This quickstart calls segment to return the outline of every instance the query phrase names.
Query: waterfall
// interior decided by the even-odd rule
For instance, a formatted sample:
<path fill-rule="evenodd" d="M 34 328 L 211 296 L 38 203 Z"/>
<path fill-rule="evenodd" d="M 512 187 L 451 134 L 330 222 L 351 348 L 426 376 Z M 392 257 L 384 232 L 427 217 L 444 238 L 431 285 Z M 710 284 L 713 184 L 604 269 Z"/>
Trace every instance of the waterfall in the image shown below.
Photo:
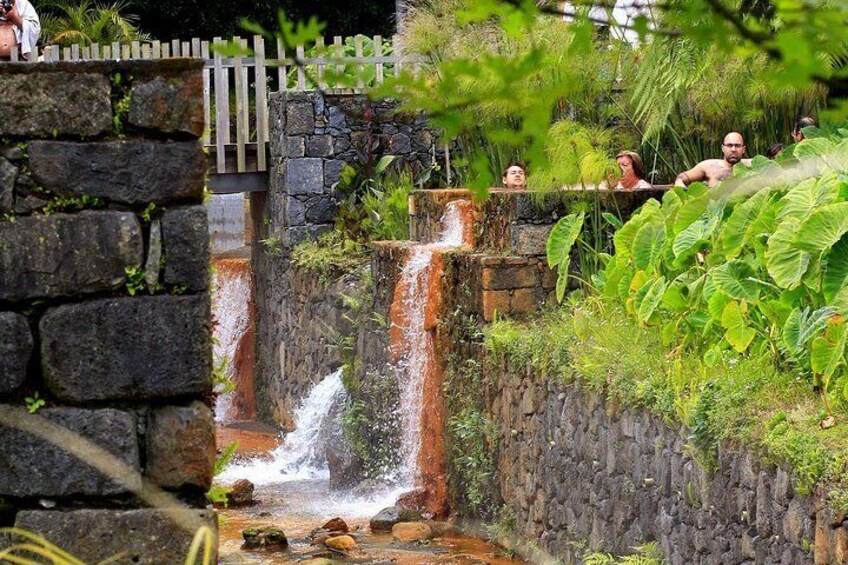
<path fill-rule="evenodd" d="M 326 377 L 314 387 L 294 413 L 295 430 L 285 436 L 283 444 L 268 454 L 268 458 L 259 458 L 240 464 L 232 464 L 218 477 L 223 483 L 231 483 L 240 479 L 248 479 L 256 485 L 262 485 L 308 479 L 327 479 L 329 475 L 325 450 L 329 429 L 332 424 L 329 420 L 333 406 L 344 398 L 345 392 L 341 377 L 343 371 L 339 369 Z"/>
<path fill-rule="evenodd" d="M 212 305 L 213 316 L 216 321 L 214 330 L 213 351 L 214 362 L 216 367 L 224 370 L 235 386 L 235 390 L 219 395 L 216 404 L 215 415 L 218 422 L 225 423 L 237 420 L 249 420 L 255 418 L 255 406 L 252 375 L 253 371 L 251 319 L 251 284 L 249 259 L 217 259 L 215 262 L 216 272 L 214 280 L 216 290 L 213 294 Z"/>
<path fill-rule="evenodd" d="M 442 369 L 435 352 L 434 333 L 439 302 L 441 298 L 442 251 L 473 243 L 470 202 L 465 201 L 449 202 L 441 221 L 441 235 L 435 243 L 414 246 L 402 268 L 390 312 L 390 360 L 398 374 L 400 393 L 400 413 L 402 432 L 402 467 L 399 471 L 399 479 L 409 487 L 425 487 L 431 500 L 437 506 L 446 500 L 443 437 L 441 426 L 445 415 L 441 391 Z"/>

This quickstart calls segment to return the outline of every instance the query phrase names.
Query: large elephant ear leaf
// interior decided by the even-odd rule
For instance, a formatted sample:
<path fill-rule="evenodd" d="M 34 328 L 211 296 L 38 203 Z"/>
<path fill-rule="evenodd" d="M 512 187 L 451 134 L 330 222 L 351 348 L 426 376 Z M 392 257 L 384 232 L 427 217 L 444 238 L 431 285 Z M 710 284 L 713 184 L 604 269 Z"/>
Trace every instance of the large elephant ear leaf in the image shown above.
<path fill-rule="evenodd" d="M 560 219 L 553 229 L 548 239 L 546 248 L 549 267 L 557 269 L 558 277 L 556 285 L 556 293 L 557 301 L 561 302 L 565 294 L 569 275 L 570 257 L 570 252 L 582 229 L 584 221 L 585 213 L 570 214 Z"/>
<path fill-rule="evenodd" d="M 798 219 L 790 217 L 782 221 L 775 232 L 768 238 L 768 247 L 765 253 L 767 270 L 779 287 L 786 289 L 795 289 L 800 283 L 802 278 L 809 266 L 811 257 L 809 253 L 797 247 L 795 240 L 795 234 L 800 224 Z"/>
<path fill-rule="evenodd" d="M 812 253 L 820 253 L 829 249 L 840 240 L 848 230 L 848 202 L 839 202 L 833 204 L 829 204 L 815 210 L 800 226 L 796 235 L 797 246 Z"/>
<path fill-rule="evenodd" d="M 633 241 L 632 252 L 634 266 L 638 269 L 645 269 L 654 264 L 661 254 L 665 240 L 665 226 L 661 223 L 651 222 L 642 226 L 637 233 Z"/>
<path fill-rule="evenodd" d="M 716 288 L 732 298 L 738 300 L 744 300 L 752 303 L 758 301 L 761 288 L 761 284 L 752 278 L 754 274 L 752 268 L 745 262 L 738 260 L 733 260 L 716 267 L 710 271 L 711 278 Z"/>
<path fill-rule="evenodd" d="M 546 247 L 548 264 L 550 268 L 557 268 L 561 271 L 567 271 L 570 253 L 572 247 L 579 236 L 583 226 L 585 214 L 581 211 L 580 213 L 570 214 L 560 219 L 552 230 L 547 241 Z M 564 270 L 562 266 L 566 267 Z"/>
<path fill-rule="evenodd" d="M 796 308 L 791 311 L 784 324 L 782 337 L 784 344 L 791 354 L 797 355 L 804 349 L 813 337 L 821 333 L 825 328 L 829 319 L 833 316 L 834 312 L 833 308 L 825 307 L 812 312 L 807 308 Z"/>
<path fill-rule="evenodd" d="M 643 323 L 647 323 L 660 304 L 667 288 L 667 284 L 664 276 L 657 279 L 651 280 L 638 289 L 634 298 L 634 306 L 638 319 Z"/>
<path fill-rule="evenodd" d="M 746 201 L 737 205 L 719 233 L 718 244 L 723 254 L 729 259 L 736 257 L 742 249 L 764 224 L 763 220 L 770 212 L 773 217 L 775 211 L 771 197 L 773 192 L 768 189 L 764 189 L 759 191 Z"/>
<path fill-rule="evenodd" d="M 812 341 L 810 359 L 813 372 L 827 381 L 834 375 L 837 369 L 845 360 L 845 349 L 848 332 L 843 318 L 834 315 L 828 322 L 824 335 L 818 337 Z"/>
<path fill-rule="evenodd" d="M 756 331 L 748 325 L 741 307 L 738 302 L 732 301 L 726 305 L 722 314 L 721 322 L 726 331 L 724 337 L 737 352 L 744 352 L 753 340 L 756 335 Z"/>

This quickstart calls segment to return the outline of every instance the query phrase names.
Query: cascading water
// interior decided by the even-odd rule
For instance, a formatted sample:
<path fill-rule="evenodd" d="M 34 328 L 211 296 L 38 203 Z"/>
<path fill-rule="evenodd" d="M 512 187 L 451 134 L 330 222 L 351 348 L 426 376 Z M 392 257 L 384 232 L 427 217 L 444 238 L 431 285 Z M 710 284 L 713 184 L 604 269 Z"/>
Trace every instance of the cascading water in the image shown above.
<path fill-rule="evenodd" d="M 213 354 L 216 367 L 222 368 L 234 383 L 235 390 L 219 395 L 216 404 L 216 419 L 220 424 L 238 420 L 251 420 L 255 415 L 255 404 L 253 395 L 252 368 L 252 359 L 244 351 L 252 347 L 250 304 L 251 290 L 249 259 L 216 259 L 215 264 L 216 269 L 212 308 L 216 323 L 214 331 Z"/>
<path fill-rule="evenodd" d="M 221 481 L 226 483 L 245 478 L 257 485 L 262 485 L 308 479 L 327 479 L 329 475 L 325 450 L 331 410 L 335 404 L 343 400 L 345 392 L 340 369 L 325 378 L 313 388 L 308 396 L 294 412 L 295 430 L 286 436 L 283 445 L 272 451 L 267 459 L 257 459 L 241 464 L 230 465 L 219 477 Z"/>
<path fill-rule="evenodd" d="M 412 247 L 396 287 L 390 314 L 392 324 L 390 330 L 390 358 L 398 374 L 400 393 L 400 413 L 402 425 L 402 467 L 399 473 L 401 481 L 410 487 L 422 487 L 427 490 L 428 510 L 438 514 L 445 508 L 447 497 L 445 481 L 443 435 L 441 428 L 444 415 L 443 399 L 441 393 L 442 371 L 434 349 L 435 318 L 441 293 L 442 250 L 473 244 L 470 203 L 466 201 L 449 202 L 441 221 L 442 229 L 437 242 Z"/>

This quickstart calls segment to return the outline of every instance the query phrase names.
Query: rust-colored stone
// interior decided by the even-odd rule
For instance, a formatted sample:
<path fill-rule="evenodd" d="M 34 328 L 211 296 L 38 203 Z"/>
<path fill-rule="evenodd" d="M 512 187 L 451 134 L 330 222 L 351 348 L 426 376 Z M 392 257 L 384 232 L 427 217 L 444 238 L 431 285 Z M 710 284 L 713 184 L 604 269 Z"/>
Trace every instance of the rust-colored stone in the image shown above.
<path fill-rule="evenodd" d="M 196 401 L 187 407 L 167 406 L 154 411 L 148 424 L 147 439 L 147 465 L 145 476 L 160 486 L 168 488 L 175 488 L 191 485 L 207 490 L 211 485 L 213 467 L 216 455 L 215 446 L 214 418 L 210 409 L 203 403 Z"/>
<path fill-rule="evenodd" d="M 328 532 L 348 532 L 349 530 L 348 526 L 344 520 L 338 517 L 335 517 L 324 524 L 321 528 Z"/>
<path fill-rule="evenodd" d="M 515 313 L 529 313 L 537 311 L 543 305 L 545 298 L 545 294 L 539 286 L 534 288 L 523 288 L 513 291 L 510 303 L 510 312 Z"/>
<path fill-rule="evenodd" d="M 510 295 L 509 291 L 498 291 L 491 290 L 483 292 L 483 316 L 485 321 L 490 322 L 494 320 L 496 312 L 502 314 L 509 313 L 510 309 Z"/>

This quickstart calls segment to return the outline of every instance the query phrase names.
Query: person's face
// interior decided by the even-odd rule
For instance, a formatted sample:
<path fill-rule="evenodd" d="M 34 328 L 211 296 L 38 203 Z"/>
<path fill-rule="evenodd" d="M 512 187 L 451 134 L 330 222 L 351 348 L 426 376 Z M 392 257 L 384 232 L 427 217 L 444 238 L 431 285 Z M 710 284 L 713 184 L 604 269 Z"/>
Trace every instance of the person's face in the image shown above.
<path fill-rule="evenodd" d="M 633 173 L 633 166 L 631 158 L 627 156 L 622 156 L 617 159 L 617 163 L 621 170 L 622 176 L 625 176 Z"/>
<path fill-rule="evenodd" d="M 797 131 L 793 131 L 792 136 L 795 142 L 799 143 L 805 139 L 805 138 L 804 134 L 799 130 L 795 130 Z"/>
<path fill-rule="evenodd" d="M 745 153 L 746 147 L 743 138 L 737 134 L 732 134 L 725 137 L 722 147 L 722 152 L 725 160 L 732 165 L 734 165 L 740 161 Z"/>
<path fill-rule="evenodd" d="M 506 173 L 502 180 L 503 183 L 506 188 L 517 189 L 521 189 L 526 188 L 526 180 L 524 171 L 520 166 L 514 165 L 507 169 Z"/>

